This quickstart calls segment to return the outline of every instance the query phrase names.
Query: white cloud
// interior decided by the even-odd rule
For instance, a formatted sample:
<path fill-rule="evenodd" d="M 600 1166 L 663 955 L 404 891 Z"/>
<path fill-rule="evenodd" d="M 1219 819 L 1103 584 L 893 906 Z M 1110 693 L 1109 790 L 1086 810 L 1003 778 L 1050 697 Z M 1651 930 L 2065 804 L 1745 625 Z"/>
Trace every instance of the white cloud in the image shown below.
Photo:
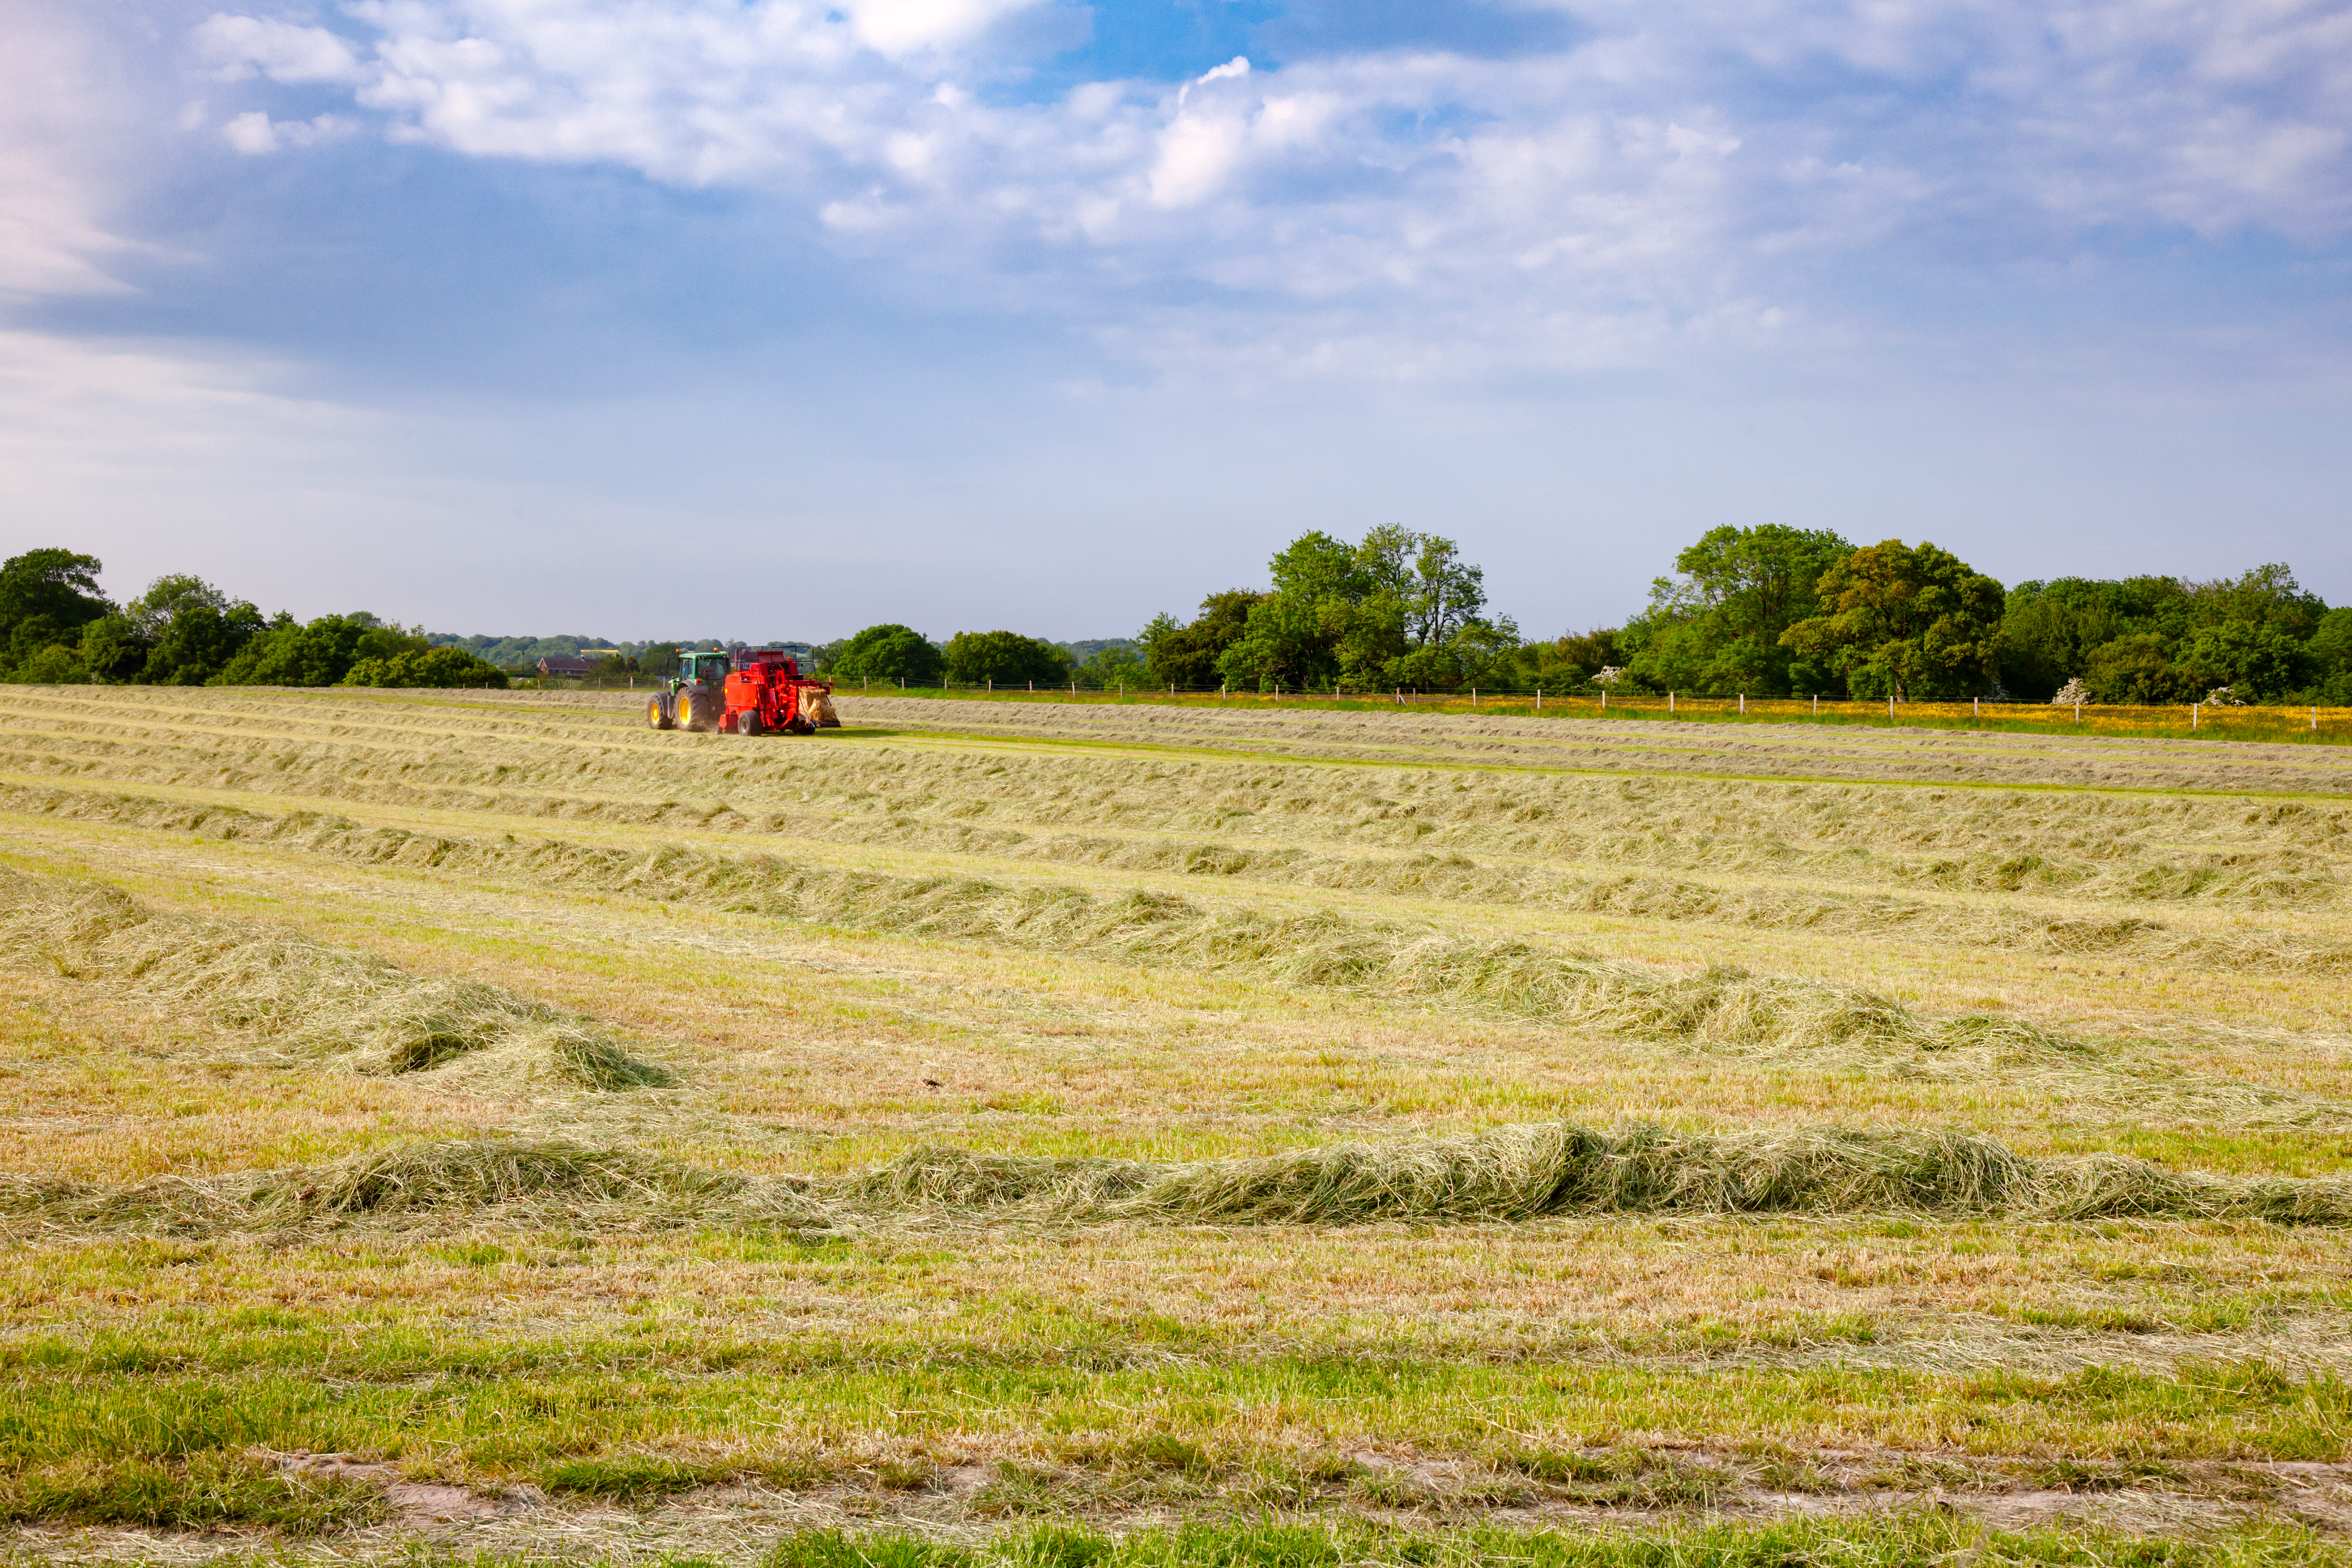
<path fill-rule="evenodd" d="M 846 13 L 861 44 L 892 59 L 948 49 L 971 41 L 998 22 L 1041 1 L 1037 0 L 851 0 L 840 8 Z"/>
<path fill-rule="evenodd" d="M 624 165 L 667 183 L 756 185 L 803 205 L 845 246 L 978 290 L 1032 288 L 1028 308 L 1081 310 L 1148 279 L 1187 280 L 1297 314 L 1254 342 L 1291 344 L 1305 363 L 1354 362 L 1334 344 L 1392 341 L 1397 364 L 1454 363 L 1471 341 L 1580 359 L 1699 336 L 1745 338 L 1778 307 L 1780 334 L 1807 321 L 1804 267 L 1893 245 L 1910 256 L 2067 253 L 2097 235 L 2263 230 L 2323 242 L 2352 229 L 2352 6 L 2340 0 L 1570 0 L 1588 39 L 1562 52 L 1490 60 L 1427 48 L 1303 58 L 1269 72 L 1240 57 L 1184 83 L 1087 83 L 1055 102 L 1023 103 L 952 85 L 988 72 L 978 39 L 1033 0 L 353 0 L 363 44 L 287 22 L 220 14 L 197 29 L 200 53 L 217 68 L 287 82 L 341 83 L 394 135 L 471 155 Z M 257 153 L 338 133 L 343 121 L 289 123 L 256 108 L 229 121 L 230 143 Z M 1020 256 L 1022 286 L 990 273 L 1003 254 Z M 1465 336 L 1462 320 L 1503 323 Z"/>
<path fill-rule="evenodd" d="M 197 26 L 191 40 L 201 57 L 213 65 L 220 80 L 243 80 L 257 73 L 283 83 L 354 83 L 364 79 L 365 72 L 348 42 L 323 28 L 294 25 L 273 19 L 217 13 Z"/>
<path fill-rule="evenodd" d="M 236 115 L 223 127 L 224 136 L 239 153 L 257 155 L 271 153 L 286 147 L 306 147 L 352 134 L 358 129 L 354 121 L 331 114 L 323 114 L 307 121 L 273 121 L 265 112 L 255 110 Z"/>

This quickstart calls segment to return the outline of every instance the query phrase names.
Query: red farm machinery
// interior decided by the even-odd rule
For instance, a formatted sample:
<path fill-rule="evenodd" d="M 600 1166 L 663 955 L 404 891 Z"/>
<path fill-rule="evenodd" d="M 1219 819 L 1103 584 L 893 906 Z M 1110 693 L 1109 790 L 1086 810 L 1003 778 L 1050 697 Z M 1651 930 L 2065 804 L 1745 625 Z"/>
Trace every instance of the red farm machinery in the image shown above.
<path fill-rule="evenodd" d="M 822 727 L 839 727 L 827 682 L 802 678 L 795 659 L 778 650 L 682 653 L 678 676 L 650 695 L 646 711 L 647 725 L 656 729 L 757 735 L 770 732 L 811 733 Z"/>

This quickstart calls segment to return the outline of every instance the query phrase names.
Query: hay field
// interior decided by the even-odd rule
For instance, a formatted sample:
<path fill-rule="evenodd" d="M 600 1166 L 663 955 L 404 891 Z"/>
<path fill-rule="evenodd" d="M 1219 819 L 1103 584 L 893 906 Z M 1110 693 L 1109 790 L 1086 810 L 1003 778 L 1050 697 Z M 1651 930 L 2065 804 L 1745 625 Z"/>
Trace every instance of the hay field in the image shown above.
<path fill-rule="evenodd" d="M 954 1568 L 975 1563 L 2338 1561 L 2352 1507 L 2352 771 L 2331 747 L 1929 731 L 847 698 L 840 732 L 755 740 L 646 731 L 626 695 L 0 689 L 0 1510 L 21 1558 L 402 1562 L 428 1553 Z"/>

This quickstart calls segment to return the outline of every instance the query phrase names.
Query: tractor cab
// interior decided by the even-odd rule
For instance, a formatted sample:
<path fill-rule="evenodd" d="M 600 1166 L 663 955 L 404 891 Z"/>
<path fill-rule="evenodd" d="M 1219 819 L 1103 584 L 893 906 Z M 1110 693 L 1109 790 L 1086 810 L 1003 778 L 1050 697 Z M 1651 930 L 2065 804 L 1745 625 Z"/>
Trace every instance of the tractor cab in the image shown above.
<path fill-rule="evenodd" d="M 730 654 L 719 651 L 701 653 L 685 653 L 680 656 L 678 679 L 681 684 L 709 683 L 714 687 L 723 683 L 733 661 Z"/>

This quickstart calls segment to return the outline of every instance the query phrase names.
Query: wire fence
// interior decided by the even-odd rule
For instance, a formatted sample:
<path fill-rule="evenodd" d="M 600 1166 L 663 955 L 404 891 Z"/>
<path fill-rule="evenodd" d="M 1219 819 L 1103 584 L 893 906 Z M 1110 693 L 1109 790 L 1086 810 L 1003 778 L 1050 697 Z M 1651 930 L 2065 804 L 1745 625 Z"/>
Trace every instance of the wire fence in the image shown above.
<path fill-rule="evenodd" d="M 1376 711 L 1722 723 L 1814 723 L 1847 726 L 1974 730 L 1981 731 L 2352 743 L 2352 708 L 2192 704 L 2137 706 L 1973 700 L 1939 702 L 1668 695 L 1630 695 L 1477 689 L 1454 692 L 1244 691 L 1227 689 L 1133 687 L 1094 689 L 1079 685 L 956 683 L 920 687 L 851 679 L 835 683 L 840 694 L 1094 705 L 1140 705 L 1255 710 Z"/>

